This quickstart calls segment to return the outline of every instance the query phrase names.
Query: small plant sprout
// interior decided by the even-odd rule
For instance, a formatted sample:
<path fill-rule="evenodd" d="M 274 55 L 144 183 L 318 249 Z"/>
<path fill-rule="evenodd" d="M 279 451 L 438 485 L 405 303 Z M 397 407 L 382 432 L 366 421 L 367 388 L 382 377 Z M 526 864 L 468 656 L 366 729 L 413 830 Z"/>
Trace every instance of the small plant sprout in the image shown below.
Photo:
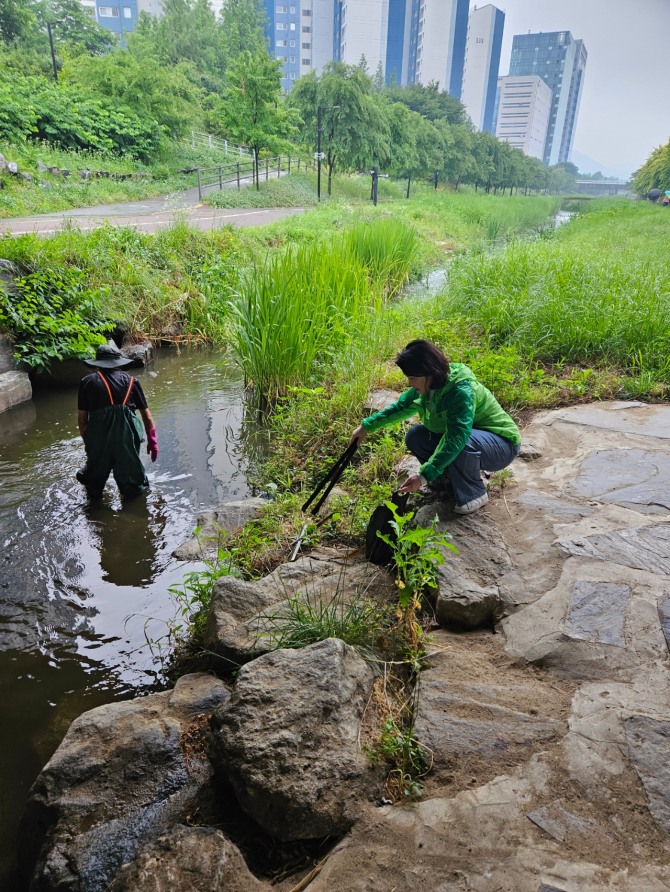
<path fill-rule="evenodd" d="M 396 584 L 399 590 L 399 605 L 402 610 L 418 603 L 422 594 L 428 589 L 437 589 L 438 566 L 444 562 L 445 556 L 443 548 L 458 554 L 457 548 L 449 541 L 450 537 L 449 533 L 436 531 L 437 517 L 433 519 L 428 527 L 411 526 L 415 512 L 399 515 L 393 502 L 387 500 L 386 505 L 393 514 L 391 525 L 395 533 L 395 539 L 378 531 L 378 536 L 393 549 L 393 558 L 397 573 Z"/>

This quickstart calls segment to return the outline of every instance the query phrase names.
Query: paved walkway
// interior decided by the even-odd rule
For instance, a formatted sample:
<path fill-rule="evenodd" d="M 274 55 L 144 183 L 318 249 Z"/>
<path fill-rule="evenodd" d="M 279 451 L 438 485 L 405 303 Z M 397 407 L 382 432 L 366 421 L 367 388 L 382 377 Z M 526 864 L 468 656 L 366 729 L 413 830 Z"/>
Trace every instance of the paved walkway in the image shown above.
<path fill-rule="evenodd" d="M 117 226 L 130 226 L 145 232 L 152 233 L 170 227 L 178 220 L 186 220 L 190 225 L 202 230 L 208 230 L 229 225 L 243 227 L 267 225 L 292 215 L 302 213 L 303 208 L 239 209 L 215 209 L 200 201 L 197 187 L 180 192 L 139 201 L 101 205 L 32 216 L 0 220 L 0 233 L 15 235 L 34 233 L 46 235 L 57 232 L 67 225 L 73 226 L 83 231 L 93 229 L 107 222 Z"/>

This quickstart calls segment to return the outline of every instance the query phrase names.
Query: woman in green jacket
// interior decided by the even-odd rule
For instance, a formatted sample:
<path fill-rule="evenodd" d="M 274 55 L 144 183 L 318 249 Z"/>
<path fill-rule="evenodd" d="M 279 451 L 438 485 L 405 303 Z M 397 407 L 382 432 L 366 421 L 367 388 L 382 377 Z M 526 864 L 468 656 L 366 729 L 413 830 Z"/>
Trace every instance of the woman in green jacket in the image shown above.
<path fill-rule="evenodd" d="M 456 504 L 454 510 L 457 514 L 471 514 L 489 501 L 480 471 L 497 471 L 509 465 L 520 452 L 521 437 L 515 422 L 502 408 L 490 391 L 479 382 L 468 366 L 450 362 L 438 347 L 426 340 L 414 340 L 396 357 L 396 363 L 408 379 L 409 389 L 387 408 L 370 416 L 353 432 L 352 441 L 359 443 L 370 433 L 418 414 L 421 423 L 411 427 L 406 436 L 406 443 L 410 451 L 422 462 L 419 474 L 410 475 L 399 492 L 416 492 L 424 483 L 432 484 L 444 477 L 449 481 Z"/>

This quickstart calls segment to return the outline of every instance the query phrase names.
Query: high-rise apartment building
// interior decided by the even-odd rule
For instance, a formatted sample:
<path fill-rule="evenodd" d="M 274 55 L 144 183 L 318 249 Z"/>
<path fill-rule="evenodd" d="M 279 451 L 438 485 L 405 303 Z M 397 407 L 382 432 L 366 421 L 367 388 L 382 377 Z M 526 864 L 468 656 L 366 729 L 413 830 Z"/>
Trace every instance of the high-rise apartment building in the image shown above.
<path fill-rule="evenodd" d="M 286 92 L 301 75 L 301 43 L 309 43 L 311 52 L 311 3 L 306 2 L 302 5 L 309 8 L 309 23 L 305 26 L 306 31 L 302 32 L 302 13 L 300 0 L 293 0 L 293 2 L 276 3 L 271 0 L 264 0 L 266 16 L 266 32 L 271 50 L 276 58 L 281 64 L 281 79 L 282 87 Z"/>
<path fill-rule="evenodd" d="M 271 52 L 282 62 L 282 86 L 287 91 L 299 77 L 313 69 L 318 71 L 331 59 L 355 65 L 364 57 L 370 74 L 374 75 L 380 65 L 387 82 L 404 84 L 436 82 L 440 88 L 460 99 L 466 44 L 469 0 L 296 0 L 280 3 L 264 0 L 267 23 L 266 32 Z"/>
<path fill-rule="evenodd" d="M 474 126 L 480 131 L 493 132 L 494 126 L 494 111 L 505 15 L 493 5 L 488 4 L 479 8 L 475 6 L 470 12 L 468 26 L 461 96 L 461 100 Z"/>
<path fill-rule="evenodd" d="M 552 105 L 543 160 L 545 164 L 552 165 L 570 159 L 580 101 L 587 56 L 583 41 L 574 39 L 569 31 L 518 35 L 514 35 L 509 76 L 538 75 L 552 89 Z"/>
<path fill-rule="evenodd" d="M 544 159 L 547 132 L 552 108 L 552 91 L 542 78 L 537 75 L 529 76 L 507 76 L 499 79 L 498 111 L 495 135 L 499 139 L 521 150 L 527 155 L 540 159 Z"/>
<path fill-rule="evenodd" d="M 386 82 L 390 84 L 399 84 L 406 85 L 408 80 L 410 45 L 411 0 L 389 0 L 387 49 L 384 70 Z"/>
<path fill-rule="evenodd" d="M 408 82 L 426 85 L 433 82 L 459 100 L 461 93 L 467 31 L 469 0 L 411 0 Z"/>
<path fill-rule="evenodd" d="M 339 50 L 337 58 L 346 64 L 357 65 L 364 58 L 369 72 L 374 74 L 380 63 L 385 66 L 387 51 L 389 4 L 388 0 L 336 0 L 339 5 Z"/>

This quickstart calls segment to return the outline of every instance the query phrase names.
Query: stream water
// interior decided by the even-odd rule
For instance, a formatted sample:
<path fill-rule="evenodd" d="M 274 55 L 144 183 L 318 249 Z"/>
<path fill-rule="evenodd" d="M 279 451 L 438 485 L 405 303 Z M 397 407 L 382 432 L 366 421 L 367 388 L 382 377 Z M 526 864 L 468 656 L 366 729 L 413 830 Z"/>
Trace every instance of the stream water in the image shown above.
<path fill-rule="evenodd" d="M 262 434 L 246 413 L 241 376 L 208 351 L 160 351 L 152 368 L 138 373 L 158 430 L 160 454 L 155 466 L 146 460 L 151 489 L 146 496 L 123 506 L 111 479 L 101 503 L 90 506 L 74 475 L 83 462 L 83 447 L 76 428 L 76 387 L 36 391 L 32 401 L 0 415 L 0 707 L 0 888 L 5 892 L 18 888 L 15 870 L 15 832 L 31 784 L 60 742 L 72 719 L 94 706 L 134 696 L 156 684 L 159 665 L 146 639 L 159 639 L 176 610 L 167 588 L 182 581 L 186 566 L 170 554 L 192 531 L 199 510 L 249 494 L 245 473 L 248 457 L 261 447 Z"/>

